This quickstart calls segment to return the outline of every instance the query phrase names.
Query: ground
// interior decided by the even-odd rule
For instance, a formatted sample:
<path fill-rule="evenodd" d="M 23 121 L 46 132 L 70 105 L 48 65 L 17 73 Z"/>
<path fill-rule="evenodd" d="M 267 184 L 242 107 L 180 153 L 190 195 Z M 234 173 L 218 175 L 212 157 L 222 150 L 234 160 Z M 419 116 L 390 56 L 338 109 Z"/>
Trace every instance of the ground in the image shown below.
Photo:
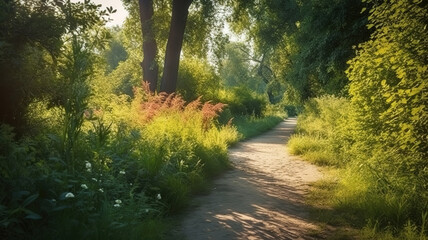
<path fill-rule="evenodd" d="M 216 240 L 241 239 L 315 239 L 322 238 L 319 227 L 309 219 L 309 208 L 304 201 L 310 183 L 319 180 L 322 176 L 319 170 L 313 165 L 289 154 L 286 147 L 286 142 L 292 133 L 296 125 L 296 118 L 290 118 L 281 123 L 274 129 L 260 136 L 238 144 L 229 150 L 229 155 L 234 169 L 224 174 L 214 181 L 212 190 L 208 195 L 196 197 L 192 205 L 182 217 L 179 225 L 175 231 L 176 238 L 193 240 L 212 239 Z"/>

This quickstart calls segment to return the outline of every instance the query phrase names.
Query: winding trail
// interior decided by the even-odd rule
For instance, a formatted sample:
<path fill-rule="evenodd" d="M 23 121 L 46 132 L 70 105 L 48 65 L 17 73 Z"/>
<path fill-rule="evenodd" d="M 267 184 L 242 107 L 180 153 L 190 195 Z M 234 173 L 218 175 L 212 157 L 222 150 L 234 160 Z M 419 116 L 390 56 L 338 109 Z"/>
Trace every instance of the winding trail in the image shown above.
<path fill-rule="evenodd" d="M 319 179 L 323 176 L 316 167 L 289 154 L 286 148 L 285 144 L 296 125 L 296 118 L 291 118 L 282 122 L 272 130 L 260 136 L 238 144 L 229 150 L 229 157 L 235 169 L 227 172 L 214 181 L 213 188 L 209 195 L 196 197 L 194 201 L 195 207 L 190 209 L 183 217 L 178 230 L 178 236 L 190 240 L 202 240 L 209 239 L 218 240 L 241 239 L 317 239 L 321 236 L 315 236 L 320 228 L 308 219 L 308 207 L 304 203 L 304 196 L 307 192 L 309 183 Z"/>

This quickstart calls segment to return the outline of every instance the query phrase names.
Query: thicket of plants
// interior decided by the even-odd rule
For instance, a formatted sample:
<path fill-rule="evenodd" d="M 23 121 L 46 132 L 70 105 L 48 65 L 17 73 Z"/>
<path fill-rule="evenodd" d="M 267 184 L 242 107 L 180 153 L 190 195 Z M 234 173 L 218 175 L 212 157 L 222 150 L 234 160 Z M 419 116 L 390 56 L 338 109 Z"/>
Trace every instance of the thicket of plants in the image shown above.
<path fill-rule="evenodd" d="M 254 135 L 272 127 L 285 117 L 264 100 L 263 95 L 246 88 L 230 88 L 223 85 L 221 77 L 207 61 L 201 58 L 185 58 L 180 66 L 177 94 L 150 93 L 147 86 L 141 86 L 141 36 L 136 29 L 140 29 L 136 16 L 128 18 L 123 29 L 105 29 L 105 18 L 114 10 L 102 11 L 99 6 L 89 1 L 74 3 L 67 1 L 9 1 L 0 3 L 2 7 L 0 23 L 0 70 L 4 77 L 0 81 L 2 96 L 0 123 L 0 239 L 159 239 L 167 229 L 165 217 L 183 210 L 193 194 L 207 191 L 208 179 L 230 167 L 227 156 L 227 147 L 241 139 Z M 254 134 L 246 134 L 245 129 L 259 129 Z"/>
<path fill-rule="evenodd" d="M 160 231 L 150 223 L 167 213 L 175 212 L 183 208 L 192 192 L 204 190 L 206 178 L 228 167 L 227 146 L 231 143 L 237 141 L 237 132 L 233 126 L 216 124 L 216 118 L 223 108 L 223 104 L 203 103 L 198 99 L 187 104 L 179 95 L 152 95 L 140 89 L 135 89 L 135 98 L 130 102 L 126 97 L 113 95 L 103 96 L 92 96 L 93 100 L 84 92 L 91 91 L 86 82 L 75 82 L 72 102 L 69 107 L 46 110 L 39 103 L 36 114 L 39 122 L 45 130 L 34 136 L 15 140 L 12 128 L 3 124 L 1 128 L 1 218 L 1 236 L 7 239 L 26 238 L 43 239 L 72 238 L 87 239 L 102 238 L 127 239 Z M 110 101 L 100 101 L 104 98 Z"/>
<path fill-rule="evenodd" d="M 335 194 L 335 200 L 332 204 L 336 208 L 357 217 L 353 224 L 359 227 L 366 226 L 366 238 L 403 239 L 426 239 L 428 223 L 428 161 L 427 136 L 428 131 L 427 61 L 426 19 L 428 15 L 425 2 L 420 1 L 387 1 L 374 6 L 370 11 L 368 28 L 375 29 L 369 41 L 359 45 L 356 57 L 349 61 L 350 66 L 346 72 L 350 82 L 348 99 L 328 96 L 313 99 L 307 102 L 303 112 L 299 117 L 298 134 L 291 138 L 289 145 L 291 151 L 319 164 L 336 166 L 342 168 Z"/>

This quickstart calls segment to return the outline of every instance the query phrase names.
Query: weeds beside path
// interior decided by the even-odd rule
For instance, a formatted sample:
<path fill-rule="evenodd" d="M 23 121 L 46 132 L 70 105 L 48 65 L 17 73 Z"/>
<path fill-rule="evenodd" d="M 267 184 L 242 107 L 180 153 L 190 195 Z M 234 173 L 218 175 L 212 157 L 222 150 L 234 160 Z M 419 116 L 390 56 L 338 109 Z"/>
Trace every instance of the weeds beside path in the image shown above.
<path fill-rule="evenodd" d="M 320 231 L 317 226 L 309 220 L 309 207 L 304 204 L 304 196 L 307 192 L 309 183 L 320 179 L 322 175 L 316 167 L 289 154 L 284 144 L 292 133 L 297 121 L 292 118 L 281 123 L 270 131 L 260 136 L 238 144 L 229 150 L 229 155 L 234 168 L 214 181 L 212 190 L 209 195 L 197 197 L 193 202 L 196 207 L 190 208 L 183 217 L 180 225 L 174 235 L 186 239 L 309 239 L 315 239 L 321 237 L 314 234 Z"/>

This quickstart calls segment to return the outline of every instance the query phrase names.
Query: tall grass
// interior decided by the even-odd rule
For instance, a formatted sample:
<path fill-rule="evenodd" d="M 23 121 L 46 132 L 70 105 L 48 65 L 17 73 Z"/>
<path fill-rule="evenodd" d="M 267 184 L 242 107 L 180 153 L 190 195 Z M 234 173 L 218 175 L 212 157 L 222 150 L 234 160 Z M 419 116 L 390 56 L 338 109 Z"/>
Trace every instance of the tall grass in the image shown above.
<path fill-rule="evenodd" d="M 327 190 L 328 194 L 322 195 L 325 199 L 318 199 L 335 211 L 320 211 L 324 215 L 335 214 L 344 216 L 340 224 L 356 227 L 362 230 L 357 234 L 360 238 L 375 239 L 426 239 L 426 226 L 427 204 L 428 200 L 426 191 L 422 190 L 425 183 L 419 175 L 407 172 L 408 167 L 403 165 L 417 163 L 418 156 L 408 156 L 400 155 L 400 151 L 389 149 L 378 139 L 370 133 L 366 137 L 355 119 L 353 105 L 346 99 L 327 96 L 311 100 L 307 103 L 303 112 L 298 119 L 298 129 L 287 144 L 291 152 L 319 165 L 327 165 L 338 169 L 334 180 L 324 184 L 322 188 L 314 188 L 315 193 L 321 189 Z"/>
<path fill-rule="evenodd" d="M 207 179 L 228 167 L 227 146 L 238 139 L 238 134 L 234 126 L 218 124 L 216 119 L 224 104 L 201 103 L 200 99 L 187 104 L 180 96 L 162 94 L 154 95 L 136 89 L 135 98 L 132 102 L 122 97 L 109 95 L 110 102 L 98 101 L 90 101 L 84 113 L 76 117 L 82 123 L 79 132 L 69 150 L 69 154 L 73 156 L 73 171 L 69 171 L 62 150 L 61 131 L 29 137 L 18 142 L 14 140 L 12 129 L 6 126 L 0 126 L 1 163 L 0 168 L 2 186 L 1 190 L 0 227 L 0 237 L 7 239 L 141 239 L 160 239 L 165 228 L 163 217 L 168 214 L 178 212 L 186 206 L 192 193 L 205 190 Z"/>

